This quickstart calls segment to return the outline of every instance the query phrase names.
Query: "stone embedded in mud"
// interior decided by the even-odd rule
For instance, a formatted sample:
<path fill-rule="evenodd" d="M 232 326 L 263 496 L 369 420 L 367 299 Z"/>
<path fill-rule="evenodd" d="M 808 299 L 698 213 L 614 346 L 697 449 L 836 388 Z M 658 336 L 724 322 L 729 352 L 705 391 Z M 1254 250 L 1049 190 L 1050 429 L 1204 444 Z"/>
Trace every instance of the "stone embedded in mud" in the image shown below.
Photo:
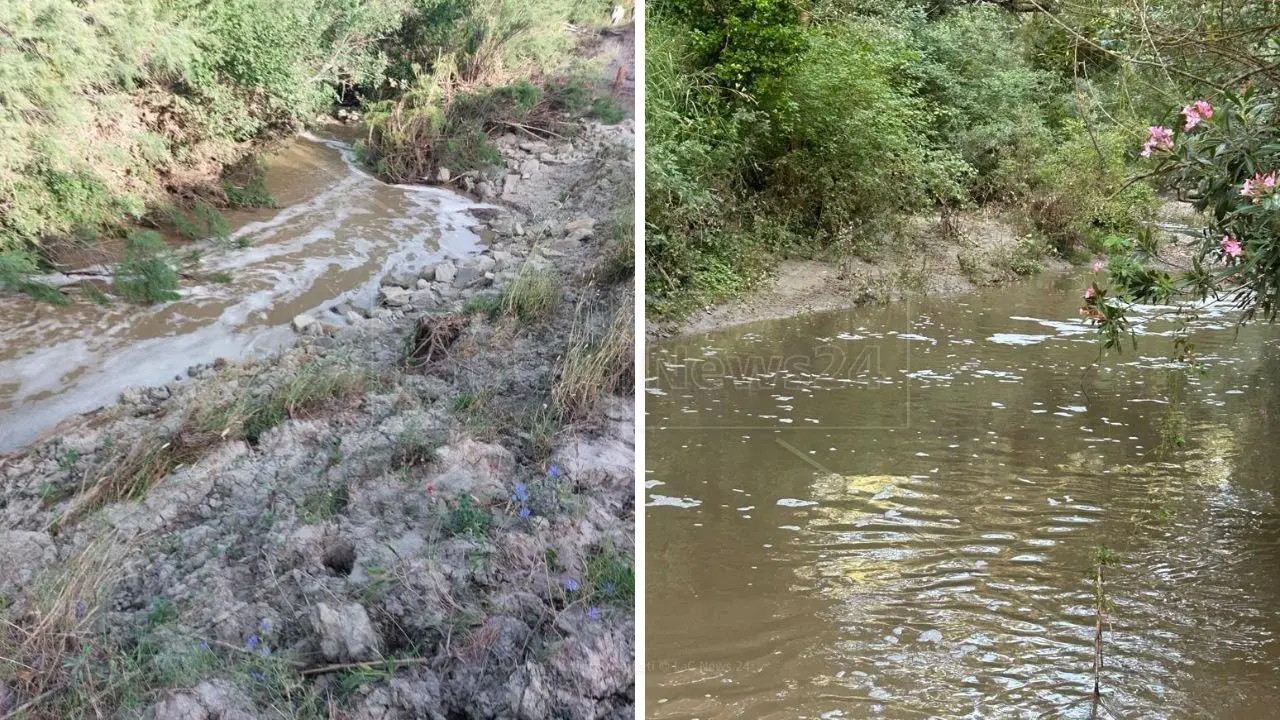
<path fill-rule="evenodd" d="M 596 222 L 594 218 L 587 217 L 573 221 L 565 225 L 564 230 L 566 240 L 572 243 L 583 241 L 592 237 L 594 233 Z"/>
<path fill-rule="evenodd" d="M 335 608 L 325 603 L 317 603 L 312 613 L 312 627 L 320 637 L 321 652 L 328 661 L 337 662 L 363 661 L 375 658 L 379 653 L 380 639 L 374 630 L 364 607 L 357 603 L 350 603 Z"/>
<path fill-rule="evenodd" d="M 474 267 L 464 267 L 457 270 L 454 281 L 455 286 L 465 288 L 476 282 L 480 275 L 479 271 Z"/>
<path fill-rule="evenodd" d="M 478 259 L 475 268 L 477 272 L 482 274 L 494 269 L 496 265 L 496 259 L 485 254 Z"/>
<path fill-rule="evenodd" d="M 493 197 L 496 192 L 492 183 L 486 180 L 482 180 L 476 184 L 474 189 L 476 194 L 482 199 L 487 199 Z"/>
<path fill-rule="evenodd" d="M 512 265 L 515 259 L 512 253 L 504 251 L 494 251 L 491 258 L 494 262 L 493 270 L 500 271 Z"/>
<path fill-rule="evenodd" d="M 404 306 L 410 302 L 411 291 L 400 287 L 392 286 L 385 286 L 380 289 L 380 294 L 381 302 L 385 305 L 395 307 Z"/>
<path fill-rule="evenodd" d="M 245 709 L 252 706 L 243 697 L 231 682 L 225 680 L 216 680 L 202 683 L 192 690 L 177 692 L 160 701 L 155 707 L 152 715 L 155 720 L 254 720 L 255 714 Z"/>
<path fill-rule="evenodd" d="M 453 500 L 465 493 L 470 495 L 478 502 L 484 502 L 505 496 L 506 492 L 503 482 L 514 466 L 514 457 L 511 452 L 499 445 L 483 443 L 468 438 L 438 450 L 435 467 L 439 470 L 438 474 L 427 479 L 434 487 L 436 494 L 448 500 Z"/>
<path fill-rule="evenodd" d="M 319 322 L 314 318 L 304 313 L 294 317 L 292 321 L 292 326 L 295 331 L 301 334 L 316 334 L 321 330 Z"/>
<path fill-rule="evenodd" d="M 513 673 L 507 684 L 508 697 L 512 710 L 520 720 L 537 720 L 551 716 L 552 695 L 547 686 L 547 671 L 541 666 L 532 662 L 527 662 L 521 672 Z"/>
<path fill-rule="evenodd" d="M 457 267 L 450 261 L 445 261 L 436 266 L 434 274 L 434 278 L 437 282 L 444 283 L 452 283 L 457 273 Z"/>
<path fill-rule="evenodd" d="M 0 533 L 0 592 L 4 591 L 9 583 L 25 585 L 33 581 L 38 573 L 43 569 L 51 566 L 57 562 L 57 552 L 52 538 L 45 532 L 12 530 Z"/>
<path fill-rule="evenodd" d="M 442 167 L 437 170 L 437 182 L 442 183 L 446 183 L 450 182 L 452 175 L 449 169 L 444 167 Z"/>

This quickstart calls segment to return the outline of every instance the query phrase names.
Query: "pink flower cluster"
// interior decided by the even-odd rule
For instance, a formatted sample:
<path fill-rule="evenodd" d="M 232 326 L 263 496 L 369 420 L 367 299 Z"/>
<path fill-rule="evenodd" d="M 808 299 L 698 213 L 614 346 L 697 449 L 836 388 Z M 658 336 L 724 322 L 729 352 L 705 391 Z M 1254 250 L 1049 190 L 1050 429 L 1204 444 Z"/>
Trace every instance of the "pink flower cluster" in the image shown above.
<path fill-rule="evenodd" d="M 1240 192 L 1243 196 L 1252 198 L 1255 204 L 1260 202 L 1263 198 L 1276 192 L 1277 173 L 1273 171 L 1265 175 L 1258 173 L 1251 178 L 1245 181 Z"/>
<path fill-rule="evenodd" d="M 1144 157 L 1150 157 L 1155 149 L 1165 151 L 1172 149 L 1173 145 L 1173 133 L 1170 129 L 1160 126 L 1153 126 L 1149 128 L 1149 136 L 1143 148 L 1141 155 Z"/>
<path fill-rule="evenodd" d="M 1214 113 L 1214 108 L 1206 101 L 1202 100 L 1198 100 L 1182 109 L 1182 114 L 1185 118 L 1185 122 L 1184 131 L 1190 131 L 1203 121 L 1212 118 Z"/>
<path fill-rule="evenodd" d="M 1220 243 L 1222 251 L 1226 257 L 1234 259 L 1240 257 L 1243 251 L 1238 240 L 1229 235 L 1225 235 Z"/>

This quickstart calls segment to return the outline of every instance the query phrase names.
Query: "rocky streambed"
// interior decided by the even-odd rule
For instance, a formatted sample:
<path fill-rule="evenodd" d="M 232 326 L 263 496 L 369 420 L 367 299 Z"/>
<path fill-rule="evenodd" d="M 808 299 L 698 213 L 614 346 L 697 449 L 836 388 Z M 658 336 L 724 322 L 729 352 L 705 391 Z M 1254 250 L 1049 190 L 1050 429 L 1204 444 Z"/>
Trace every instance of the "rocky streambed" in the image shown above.
<path fill-rule="evenodd" d="M 261 717 L 450 718 L 631 717 L 634 713 L 634 408 L 631 397 L 632 279 L 619 270 L 618 246 L 632 198 L 633 130 L 628 120 L 617 127 L 584 123 L 572 139 L 551 143 L 512 134 L 498 140 L 509 172 L 471 182 L 493 205 L 475 210 L 487 243 L 474 255 L 393 269 L 380 281 L 375 300 L 348 299 L 292 317 L 298 340 L 270 357 L 240 362 L 221 359 L 196 366 L 167 386 L 128 388 L 117 403 L 65 422 L 43 440 L 0 458 L 0 717 L 256 718 Z"/>

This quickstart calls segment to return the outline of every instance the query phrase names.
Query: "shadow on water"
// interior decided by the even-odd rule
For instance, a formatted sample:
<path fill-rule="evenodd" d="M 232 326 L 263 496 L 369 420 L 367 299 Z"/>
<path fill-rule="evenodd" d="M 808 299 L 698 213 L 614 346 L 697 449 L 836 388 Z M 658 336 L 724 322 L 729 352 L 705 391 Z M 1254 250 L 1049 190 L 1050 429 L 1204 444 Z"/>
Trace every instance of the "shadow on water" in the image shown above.
<path fill-rule="evenodd" d="M 1090 717 L 1092 706 L 1095 610 L 1093 557 L 1105 545 L 1121 558 L 1108 572 L 1101 717 L 1272 717 L 1279 698 L 1280 522 L 1273 508 L 1280 462 L 1271 415 L 1280 405 L 1280 335 L 1266 326 L 1235 332 L 1230 315 L 1212 308 L 1202 314 L 1197 340 L 1203 373 L 1169 362 L 1169 329 L 1147 308 L 1138 351 L 1098 360 L 1097 338 L 1076 319 L 1081 278 L 1053 279 L 969 296 L 773 321 L 651 347 L 647 376 L 647 605 L 648 707 L 656 718 Z"/>
<path fill-rule="evenodd" d="M 231 212 L 233 230 L 230 242 L 207 245 L 201 269 L 205 275 L 229 274 L 229 284 L 187 282 L 180 300 L 149 308 L 118 303 L 106 309 L 85 303 L 59 307 L 10 296 L 0 297 L 0 312 L 7 320 L 0 328 L 0 452 L 22 445 L 71 415 L 111 403 L 126 386 L 163 384 L 190 366 L 219 359 L 240 360 L 269 353 L 292 340 L 292 317 L 348 301 L 369 304 L 375 298 L 380 278 L 391 270 L 410 273 L 443 256 L 462 257 L 479 251 L 474 218 L 466 211 L 478 205 L 461 195 L 436 188 L 385 184 L 357 167 L 351 146 L 334 139 L 303 135 L 270 161 L 265 182 L 282 209 Z"/>

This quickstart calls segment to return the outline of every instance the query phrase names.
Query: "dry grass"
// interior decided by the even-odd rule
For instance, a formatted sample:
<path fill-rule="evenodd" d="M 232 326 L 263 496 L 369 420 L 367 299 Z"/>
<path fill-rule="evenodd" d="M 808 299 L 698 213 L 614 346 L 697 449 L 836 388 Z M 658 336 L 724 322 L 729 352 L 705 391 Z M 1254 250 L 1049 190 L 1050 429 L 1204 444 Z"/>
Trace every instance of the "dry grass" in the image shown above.
<path fill-rule="evenodd" d="M 50 706 L 49 700 L 62 692 L 84 692 L 86 683 L 77 676 L 78 660 L 93 654 L 96 623 L 118 573 L 123 548 L 114 537 L 101 537 L 76 556 L 69 559 L 59 571 L 49 576 L 18 603 L 8 619 L 0 618 L 0 680 L 16 693 L 18 705 L 7 717 L 42 717 L 36 708 Z"/>
<path fill-rule="evenodd" d="M 560 368 L 559 378 L 552 391 L 555 406 L 568 420 L 586 420 L 594 416 L 600 401 L 604 396 L 631 387 L 634 377 L 633 359 L 634 345 L 633 309 L 629 301 L 630 295 L 625 295 L 606 322 L 579 303 L 569 337 L 569 345 Z"/>
<path fill-rule="evenodd" d="M 210 447 L 209 439 L 179 432 L 172 434 L 159 434 L 145 437 L 127 447 L 120 448 L 116 454 L 86 476 L 82 488 L 68 509 L 56 522 L 55 527 L 61 527 L 82 517 L 89 512 L 117 501 L 142 497 L 163 478 L 181 466 L 199 460 Z"/>

